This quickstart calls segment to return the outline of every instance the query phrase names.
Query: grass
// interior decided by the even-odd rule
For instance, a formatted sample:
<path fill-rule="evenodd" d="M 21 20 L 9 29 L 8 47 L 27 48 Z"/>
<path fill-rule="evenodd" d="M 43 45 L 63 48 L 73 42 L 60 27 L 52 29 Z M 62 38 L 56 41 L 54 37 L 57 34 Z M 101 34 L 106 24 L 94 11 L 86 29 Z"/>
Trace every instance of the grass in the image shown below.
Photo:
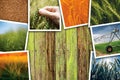
<path fill-rule="evenodd" d="M 39 8 L 42 8 L 46 6 L 58 6 L 58 4 L 57 0 L 31 0 L 30 3 L 30 10 L 31 8 L 30 15 L 30 29 L 59 29 L 59 25 L 55 24 L 52 20 L 44 16 L 42 16 L 38 14 Z"/>
<path fill-rule="evenodd" d="M 10 31 L 3 34 L 0 34 L 0 51 L 11 51 L 24 50 L 25 46 L 26 39 L 27 31 L 26 29 L 20 29 L 16 32 L 14 31 Z"/>
<path fill-rule="evenodd" d="M 96 44 L 95 47 L 96 51 L 99 51 L 100 53 L 107 54 L 106 50 L 106 46 L 107 47 L 109 43 L 103 43 L 101 44 Z M 115 41 L 113 42 L 109 45 L 113 46 L 113 52 L 111 53 L 120 53 L 120 44 L 119 46 L 120 42 L 120 41 Z"/>
<path fill-rule="evenodd" d="M 119 70 L 120 66 L 120 59 L 118 58 L 113 58 L 111 59 L 109 59 L 109 62 L 107 60 L 103 59 L 102 59 L 99 61 L 98 62 L 94 61 L 92 64 L 91 77 L 91 79 L 89 80 L 120 80 L 120 70 L 119 72 L 120 68 Z M 112 63 L 110 60 L 114 61 Z"/>
<path fill-rule="evenodd" d="M 120 0 L 92 0 L 91 11 L 91 25 L 95 25 L 107 23 L 116 22 L 120 21 L 120 7 L 119 9 L 120 4 Z"/>
<path fill-rule="evenodd" d="M 20 63 L 22 62 L 18 63 L 13 62 L 9 63 L 5 63 L 1 64 L 4 66 L 2 68 L 0 65 L 0 80 L 29 80 L 28 71 L 28 66 L 27 65 L 29 64 L 25 63 Z"/>

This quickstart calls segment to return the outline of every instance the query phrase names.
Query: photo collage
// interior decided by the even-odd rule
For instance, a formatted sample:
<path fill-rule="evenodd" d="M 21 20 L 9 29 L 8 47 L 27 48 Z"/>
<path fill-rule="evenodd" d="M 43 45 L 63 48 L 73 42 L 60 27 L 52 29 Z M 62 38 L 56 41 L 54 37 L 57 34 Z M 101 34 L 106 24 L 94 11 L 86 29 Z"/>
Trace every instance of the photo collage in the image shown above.
<path fill-rule="evenodd" d="M 120 0 L 0 0 L 0 80 L 120 80 L 120 22 Z"/>

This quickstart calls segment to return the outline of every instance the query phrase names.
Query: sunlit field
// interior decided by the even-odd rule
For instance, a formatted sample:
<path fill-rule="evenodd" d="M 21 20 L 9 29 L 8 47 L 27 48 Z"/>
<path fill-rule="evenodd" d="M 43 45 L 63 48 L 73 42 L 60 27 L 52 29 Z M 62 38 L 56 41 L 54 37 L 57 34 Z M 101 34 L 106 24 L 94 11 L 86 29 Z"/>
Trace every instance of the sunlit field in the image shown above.
<path fill-rule="evenodd" d="M 21 24 L 8 22 L 0 21 L 0 51 L 11 51 L 24 50 L 25 48 L 27 33 L 27 24 Z"/>
<path fill-rule="evenodd" d="M 116 24 L 105 25 L 94 27 L 92 28 L 92 32 L 94 44 L 95 49 L 96 53 L 96 56 L 102 56 L 109 55 L 113 54 L 120 53 L 120 23 L 116 23 Z"/>
<path fill-rule="evenodd" d="M 0 80 L 29 80 L 28 71 L 28 66 L 27 53 L 25 52 L 16 52 L 12 53 L 0 53 Z"/>

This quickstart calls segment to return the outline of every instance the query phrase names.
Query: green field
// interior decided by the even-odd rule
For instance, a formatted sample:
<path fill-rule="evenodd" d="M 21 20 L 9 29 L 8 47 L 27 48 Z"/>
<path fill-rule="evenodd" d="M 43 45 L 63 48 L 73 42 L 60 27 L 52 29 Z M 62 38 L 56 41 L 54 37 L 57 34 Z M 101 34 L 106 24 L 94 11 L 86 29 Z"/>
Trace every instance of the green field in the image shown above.
<path fill-rule="evenodd" d="M 108 45 L 108 43 L 103 43 L 101 44 L 96 44 L 95 47 L 96 51 L 97 51 L 103 54 L 107 54 L 106 49 L 106 48 Z M 113 42 L 109 45 L 114 46 L 113 48 L 113 52 L 108 54 L 120 53 L 120 41 L 115 41 Z"/>
<path fill-rule="evenodd" d="M 44 7 L 47 6 L 58 6 L 58 1 L 56 0 L 30 0 L 30 29 L 35 29 L 33 30 L 38 29 L 59 29 L 59 25 L 57 25 L 48 18 L 44 16 L 40 16 L 38 13 L 39 9 Z"/>
<path fill-rule="evenodd" d="M 26 63 L 5 63 L 7 64 L 3 64 L 2 63 L 3 67 L 0 66 L 0 80 L 29 80 L 28 71 L 28 67 Z"/>
<path fill-rule="evenodd" d="M 27 33 L 27 29 L 22 28 L 16 31 L 9 31 L 3 34 L 0 34 L 0 51 L 11 51 L 24 50 L 25 49 L 26 37 Z"/>
<path fill-rule="evenodd" d="M 120 0 L 92 0 L 91 9 L 91 25 L 95 25 L 107 23 L 116 22 L 120 21 L 120 7 L 119 9 L 120 4 Z"/>

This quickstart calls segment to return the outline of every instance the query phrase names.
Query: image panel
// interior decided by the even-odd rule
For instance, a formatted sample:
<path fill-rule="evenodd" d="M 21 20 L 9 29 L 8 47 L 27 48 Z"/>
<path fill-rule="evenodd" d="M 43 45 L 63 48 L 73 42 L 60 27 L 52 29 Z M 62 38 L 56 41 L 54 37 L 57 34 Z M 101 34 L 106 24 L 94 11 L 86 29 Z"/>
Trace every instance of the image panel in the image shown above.
<path fill-rule="evenodd" d="M 63 22 L 63 23 L 65 27 L 65 29 L 70 28 L 84 26 L 88 24 L 88 20 L 89 16 L 88 18 L 89 14 L 89 0 L 59 0 L 62 14 Z"/>
<path fill-rule="evenodd" d="M 20 52 L 17 51 L 15 52 L 0 52 L 0 80 L 30 80 L 30 69 L 29 66 L 30 68 L 29 64 L 28 53 L 27 51 L 18 51 Z"/>
<path fill-rule="evenodd" d="M 21 23 L 9 21 L 6 21 L 0 20 L 0 51 L 14 51 L 21 50 L 25 50 L 27 35 L 28 25 L 25 23 Z"/>
<path fill-rule="evenodd" d="M 90 20 L 90 24 L 91 26 L 96 25 L 105 24 L 119 22 L 120 20 L 120 10 L 119 6 L 120 4 L 120 0 L 91 0 L 91 11 Z"/>
<path fill-rule="evenodd" d="M 30 0 L 30 12 L 29 17 L 30 23 L 29 21 L 30 28 L 29 26 L 29 31 L 60 31 L 61 29 L 61 22 L 60 11 L 59 7 L 58 0 Z"/>
<path fill-rule="evenodd" d="M 28 21 L 28 0 L 0 0 L 0 19 L 5 20 L 14 21 L 18 22 L 22 22 L 27 23 Z"/>
<path fill-rule="evenodd" d="M 90 65 L 91 68 L 89 74 L 89 80 L 120 80 L 120 54 L 115 55 L 111 56 L 109 56 L 101 58 L 96 58 L 95 59 L 94 54 L 90 54 L 92 55 L 91 60 L 91 67 Z"/>
<path fill-rule="evenodd" d="M 96 57 L 100 57 L 108 55 L 117 54 L 115 53 L 120 53 L 120 23 L 116 24 L 114 24 L 102 26 L 92 27 L 92 34 L 93 42 L 94 50 L 96 54 Z"/>

